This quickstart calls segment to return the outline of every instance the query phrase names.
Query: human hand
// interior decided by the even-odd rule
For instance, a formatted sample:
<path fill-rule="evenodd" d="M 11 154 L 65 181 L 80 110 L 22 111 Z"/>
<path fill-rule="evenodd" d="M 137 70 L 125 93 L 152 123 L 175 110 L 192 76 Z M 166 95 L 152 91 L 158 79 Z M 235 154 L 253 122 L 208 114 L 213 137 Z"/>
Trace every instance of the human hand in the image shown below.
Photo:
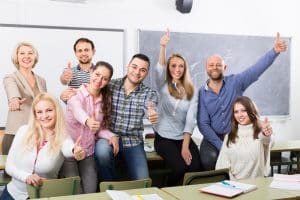
<path fill-rule="evenodd" d="M 119 151 L 119 137 L 115 135 L 116 136 L 112 136 L 109 140 L 109 144 L 113 146 L 113 153 L 115 157 L 118 153 Z"/>
<path fill-rule="evenodd" d="M 269 122 L 267 117 L 265 117 L 264 121 L 262 123 L 262 132 L 265 136 L 269 136 L 268 137 L 272 135 L 273 131 L 271 126 Z"/>
<path fill-rule="evenodd" d="M 75 159 L 79 161 L 84 159 L 86 156 L 84 149 L 81 146 L 81 136 L 79 136 L 76 141 L 73 148 L 73 154 Z"/>
<path fill-rule="evenodd" d="M 61 93 L 60 98 L 62 101 L 67 102 L 72 96 L 76 95 L 77 90 L 74 88 L 68 88 L 66 89 Z"/>
<path fill-rule="evenodd" d="M 186 165 L 190 165 L 192 160 L 192 156 L 188 147 L 185 147 L 184 145 L 182 146 L 181 155 L 184 160 L 186 164 Z"/>
<path fill-rule="evenodd" d="M 280 53 L 286 51 L 287 49 L 287 42 L 280 38 L 280 35 L 278 31 L 277 34 L 276 39 L 274 45 L 274 49 L 276 53 Z"/>
<path fill-rule="evenodd" d="M 30 185 L 31 185 L 35 187 L 40 186 L 42 185 L 44 180 L 46 180 L 45 178 L 41 177 L 38 175 L 34 173 L 35 174 L 32 174 L 27 177 L 25 182 Z"/>
<path fill-rule="evenodd" d="M 148 120 L 152 123 L 150 124 L 155 124 L 159 122 L 158 114 L 155 110 L 154 107 L 154 103 L 151 101 L 150 100 L 148 107 Z"/>
<path fill-rule="evenodd" d="M 14 111 L 21 110 L 20 106 L 26 101 L 26 98 L 19 99 L 18 97 L 13 97 L 15 98 L 10 99 L 9 104 L 9 109 L 10 111 Z"/>
<path fill-rule="evenodd" d="M 95 112 L 94 112 L 91 117 L 87 119 L 86 124 L 89 128 L 94 134 L 100 129 L 100 122 L 96 120 L 96 116 Z"/>
<path fill-rule="evenodd" d="M 67 67 L 67 68 L 63 73 L 62 78 L 65 83 L 70 83 L 73 78 L 73 72 L 71 68 L 71 62 L 68 62 Z"/>
<path fill-rule="evenodd" d="M 166 32 L 160 39 L 160 44 L 162 47 L 166 47 L 166 46 L 170 40 L 170 32 L 168 28 Z"/>

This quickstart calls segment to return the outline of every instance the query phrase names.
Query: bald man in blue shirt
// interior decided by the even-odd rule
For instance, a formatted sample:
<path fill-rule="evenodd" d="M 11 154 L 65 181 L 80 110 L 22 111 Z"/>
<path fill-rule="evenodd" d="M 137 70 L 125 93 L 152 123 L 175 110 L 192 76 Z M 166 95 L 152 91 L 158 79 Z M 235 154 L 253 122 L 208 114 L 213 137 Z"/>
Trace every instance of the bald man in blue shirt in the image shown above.
<path fill-rule="evenodd" d="M 264 71 L 269 68 L 280 53 L 286 51 L 287 45 L 285 41 L 281 39 L 278 32 L 273 48 L 264 55 L 253 65 L 244 71 L 238 74 L 233 74 L 228 76 L 224 76 L 224 73 L 227 67 L 222 57 L 218 55 L 213 55 L 207 58 L 206 69 L 209 78 L 204 86 L 202 86 L 199 92 L 199 97 L 197 118 L 198 128 L 203 136 L 203 140 L 200 147 L 200 157 L 204 170 L 211 170 L 215 169 L 215 165 L 225 134 L 229 133 L 231 129 L 232 104 L 238 96 L 242 96 L 245 90 L 262 75 Z"/>

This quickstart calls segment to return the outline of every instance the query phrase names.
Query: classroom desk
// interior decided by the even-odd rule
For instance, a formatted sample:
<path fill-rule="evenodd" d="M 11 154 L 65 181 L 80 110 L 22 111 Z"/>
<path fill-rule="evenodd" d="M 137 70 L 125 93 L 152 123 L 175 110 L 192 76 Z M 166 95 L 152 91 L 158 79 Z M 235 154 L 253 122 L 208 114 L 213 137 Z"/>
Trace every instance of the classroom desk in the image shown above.
<path fill-rule="evenodd" d="M 88 194 L 74 195 L 68 196 L 52 197 L 47 199 L 52 200 L 72 200 L 76 199 L 81 200 L 100 200 L 98 199 L 105 200 L 111 200 L 111 199 L 106 192 L 102 192 L 100 193 L 94 193 Z M 136 195 L 151 194 L 155 193 L 165 200 L 176 200 L 176 198 L 169 194 L 155 187 L 150 187 L 152 188 L 146 188 L 127 190 L 123 190 L 126 192 L 132 195 Z"/>
<path fill-rule="evenodd" d="M 287 190 L 271 188 L 269 186 L 272 181 L 272 178 L 260 178 L 244 180 L 240 181 L 241 182 L 257 185 L 257 189 L 248 193 L 240 195 L 234 198 L 238 200 L 261 199 L 295 199 L 300 197 L 300 191 L 292 190 Z M 182 200 L 191 199 L 227 199 L 225 198 L 214 195 L 203 193 L 197 190 L 200 188 L 210 185 L 211 184 L 203 184 L 191 185 L 172 187 L 162 188 L 162 190 L 171 195 L 172 195 L 178 199 Z"/>
<path fill-rule="evenodd" d="M 298 173 L 300 170 L 300 140 L 289 140 L 285 141 L 280 141 L 276 142 L 276 140 L 271 150 L 271 153 L 277 153 L 288 152 L 292 152 L 296 155 L 297 171 Z"/>

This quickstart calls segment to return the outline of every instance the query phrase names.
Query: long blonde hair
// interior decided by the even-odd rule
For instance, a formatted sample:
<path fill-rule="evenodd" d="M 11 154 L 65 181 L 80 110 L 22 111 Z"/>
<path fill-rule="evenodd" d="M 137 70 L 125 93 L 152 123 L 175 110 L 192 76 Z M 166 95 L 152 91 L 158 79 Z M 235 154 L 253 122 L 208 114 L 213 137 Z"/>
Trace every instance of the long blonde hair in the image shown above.
<path fill-rule="evenodd" d="M 173 54 L 168 58 L 167 62 L 167 66 L 166 79 L 168 85 L 168 89 L 170 93 L 170 95 L 176 98 L 177 99 L 181 99 L 186 98 L 189 100 L 191 100 L 193 96 L 194 92 L 194 88 L 190 77 L 190 73 L 189 72 L 187 63 L 183 56 L 179 54 Z M 172 82 L 172 77 L 169 70 L 171 59 L 176 57 L 183 60 L 184 64 L 184 71 L 182 77 L 180 78 L 180 82 L 177 88 L 176 87 Z M 179 88 L 182 87 L 183 91 L 176 89 Z"/>
<path fill-rule="evenodd" d="M 53 104 L 56 112 L 56 117 L 53 137 L 50 137 L 49 144 L 49 149 L 50 154 L 54 154 L 54 155 L 58 154 L 61 148 L 61 146 L 67 134 L 65 125 L 64 116 L 62 109 L 58 102 L 56 98 L 47 93 L 44 92 L 39 94 L 35 97 L 33 101 L 29 120 L 27 133 L 24 140 L 24 146 L 28 149 L 32 149 L 37 146 L 41 144 L 44 140 L 43 131 L 39 123 L 37 122 L 35 108 L 37 104 L 41 101 L 47 101 Z"/>

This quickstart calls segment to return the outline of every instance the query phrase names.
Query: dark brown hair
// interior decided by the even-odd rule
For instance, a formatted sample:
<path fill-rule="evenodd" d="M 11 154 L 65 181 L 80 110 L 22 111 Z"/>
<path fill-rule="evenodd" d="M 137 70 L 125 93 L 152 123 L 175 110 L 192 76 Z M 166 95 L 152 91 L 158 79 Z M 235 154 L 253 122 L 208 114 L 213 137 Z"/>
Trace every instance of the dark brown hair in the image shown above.
<path fill-rule="evenodd" d="M 250 121 L 253 125 L 253 137 L 254 139 L 258 139 L 258 135 L 261 131 L 261 126 L 260 124 L 258 111 L 255 105 L 252 100 L 248 97 L 244 96 L 239 96 L 234 102 L 232 108 L 232 117 L 231 124 L 232 126 L 231 131 L 228 136 L 227 145 L 228 148 L 230 143 L 234 143 L 236 142 L 236 138 L 238 138 L 237 131 L 238 133 L 238 127 L 239 123 L 237 121 L 234 116 L 234 106 L 238 103 L 244 106 L 249 117 Z"/>
<path fill-rule="evenodd" d="M 109 127 L 111 123 L 112 119 L 111 115 L 112 109 L 112 96 L 111 91 L 109 87 L 109 84 L 106 85 L 106 86 L 101 89 L 100 93 L 102 96 L 102 105 L 103 119 L 101 123 L 101 129 L 105 129 Z M 110 80 L 113 75 L 113 69 L 112 65 L 104 61 L 98 61 L 92 69 L 92 72 L 98 68 L 100 67 L 104 67 L 108 69 L 110 72 Z"/>

